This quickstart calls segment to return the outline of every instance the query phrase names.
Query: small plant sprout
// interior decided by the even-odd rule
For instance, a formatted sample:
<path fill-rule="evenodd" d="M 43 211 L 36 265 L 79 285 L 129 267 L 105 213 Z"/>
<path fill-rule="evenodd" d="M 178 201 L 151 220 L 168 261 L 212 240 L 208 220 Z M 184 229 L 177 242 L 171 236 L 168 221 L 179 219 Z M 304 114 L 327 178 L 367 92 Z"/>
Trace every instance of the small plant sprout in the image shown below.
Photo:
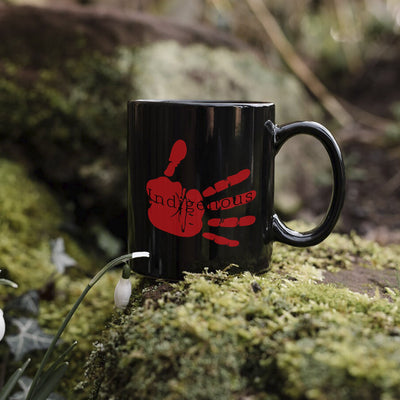
<path fill-rule="evenodd" d="M 132 290 L 132 285 L 130 279 L 131 272 L 129 264 L 125 264 L 122 271 L 122 276 L 119 280 L 116 286 L 114 293 L 114 297 L 115 307 L 123 309 L 128 305 L 130 298 Z"/>

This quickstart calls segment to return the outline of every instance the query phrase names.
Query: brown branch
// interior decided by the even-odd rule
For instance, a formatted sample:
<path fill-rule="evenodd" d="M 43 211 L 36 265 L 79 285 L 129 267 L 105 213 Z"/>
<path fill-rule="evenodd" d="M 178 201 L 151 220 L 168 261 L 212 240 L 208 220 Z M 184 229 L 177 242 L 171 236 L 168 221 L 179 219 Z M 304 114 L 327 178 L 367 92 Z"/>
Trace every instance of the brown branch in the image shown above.
<path fill-rule="evenodd" d="M 273 44 L 289 67 L 303 83 L 320 101 L 325 110 L 335 118 L 341 126 L 346 126 L 355 122 L 353 117 L 329 91 L 321 82 L 317 77 L 298 55 L 286 37 L 279 25 L 262 0 L 246 0 L 248 5 L 253 13 L 264 29 Z"/>

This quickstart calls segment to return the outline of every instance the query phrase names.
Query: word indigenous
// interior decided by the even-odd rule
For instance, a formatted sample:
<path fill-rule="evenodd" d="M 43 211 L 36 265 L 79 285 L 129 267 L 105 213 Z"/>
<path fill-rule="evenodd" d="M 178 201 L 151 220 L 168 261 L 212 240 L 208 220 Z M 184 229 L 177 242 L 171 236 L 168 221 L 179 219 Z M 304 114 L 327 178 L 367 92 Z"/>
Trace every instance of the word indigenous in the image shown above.
<path fill-rule="evenodd" d="M 230 197 L 224 198 L 219 200 L 213 201 L 207 205 L 204 204 L 204 200 L 194 201 L 187 199 L 186 195 L 186 191 L 184 188 L 182 193 L 175 192 L 171 197 L 164 198 L 162 195 L 155 193 L 149 188 L 148 194 L 150 205 L 154 203 L 155 204 L 168 207 L 174 209 L 178 212 L 180 210 L 185 210 L 186 212 L 191 214 L 197 210 L 204 211 L 206 208 L 213 211 L 226 210 L 238 206 L 246 204 L 254 200 L 256 193 L 255 191 L 251 191 Z"/>

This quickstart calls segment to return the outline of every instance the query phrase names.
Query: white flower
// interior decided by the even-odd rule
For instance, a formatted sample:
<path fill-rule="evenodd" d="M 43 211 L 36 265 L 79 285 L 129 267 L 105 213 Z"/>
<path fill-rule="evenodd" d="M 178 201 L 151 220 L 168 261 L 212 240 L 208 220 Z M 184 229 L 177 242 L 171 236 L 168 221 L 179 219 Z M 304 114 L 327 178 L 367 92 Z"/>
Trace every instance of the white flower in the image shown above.
<path fill-rule="evenodd" d="M 0 342 L 3 338 L 5 333 L 5 321 L 3 316 L 3 312 L 0 308 Z"/>
<path fill-rule="evenodd" d="M 131 282 L 129 278 L 131 272 L 130 267 L 126 264 L 123 269 L 122 276 L 119 280 L 116 286 L 114 294 L 114 300 L 116 308 L 124 308 L 128 305 L 132 290 L 132 286 Z"/>
<path fill-rule="evenodd" d="M 131 282 L 129 278 L 128 279 L 120 278 L 120 279 L 117 284 L 115 289 L 114 296 L 115 306 L 118 308 L 124 308 L 128 305 L 132 290 L 132 287 Z"/>

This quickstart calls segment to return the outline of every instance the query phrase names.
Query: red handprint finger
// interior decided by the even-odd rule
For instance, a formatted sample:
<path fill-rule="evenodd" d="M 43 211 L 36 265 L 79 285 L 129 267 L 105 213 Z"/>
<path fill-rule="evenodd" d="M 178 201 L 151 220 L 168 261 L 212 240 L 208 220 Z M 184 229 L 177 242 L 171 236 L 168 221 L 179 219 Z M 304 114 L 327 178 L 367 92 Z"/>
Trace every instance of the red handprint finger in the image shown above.
<path fill-rule="evenodd" d="M 255 220 L 256 220 L 255 216 L 246 216 L 239 218 L 235 217 L 229 218 L 215 218 L 211 219 L 208 221 L 208 225 L 214 227 L 231 227 L 231 228 L 239 226 L 243 227 L 244 226 L 248 226 L 254 224 Z"/>
<path fill-rule="evenodd" d="M 217 182 L 212 186 L 210 186 L 203 191 L 202 194 L 204 197 L 208 197 L 213 195 L 221 191 L 226 189 L 231 186 L 235 185 L 243 181 L 249 177 L 250 175 L 250 169 L 244 169 L 233 175 L 229 176 L 225 179 Z"/>
<path fill-rule="evenodd" d="M 164 175 L 170 177 L 174 174 L 176 168 L 179 164 L 185 157 L 187 153 L 187 148 L 186 143 L 182 140 L 177 140 L 174 144 L 171 150 L 169 159 L 169 163 L 167 167 L 164 172 Z"/>
<path fill-rule="evenodd" d="M 217 244 L 222 245 L 226 245 L 230 247 L 235 247 L 239 245 L 239 241 L 235 240 L 232 240 L 212 233 L 206 232 L 204 234 L 203 232 L 203 237 L 206 239 L 213 241 Z"/>
<path fill-rule="evenodd" d="M 253 190 L 251 191 L 234 196 L 225 198 L 211 202 L 207 206 L 207 208 L 213 211 L 230 209 L 238 206 L 246 204 L 254 200 L 256 196 L 256 191 Z"/>

